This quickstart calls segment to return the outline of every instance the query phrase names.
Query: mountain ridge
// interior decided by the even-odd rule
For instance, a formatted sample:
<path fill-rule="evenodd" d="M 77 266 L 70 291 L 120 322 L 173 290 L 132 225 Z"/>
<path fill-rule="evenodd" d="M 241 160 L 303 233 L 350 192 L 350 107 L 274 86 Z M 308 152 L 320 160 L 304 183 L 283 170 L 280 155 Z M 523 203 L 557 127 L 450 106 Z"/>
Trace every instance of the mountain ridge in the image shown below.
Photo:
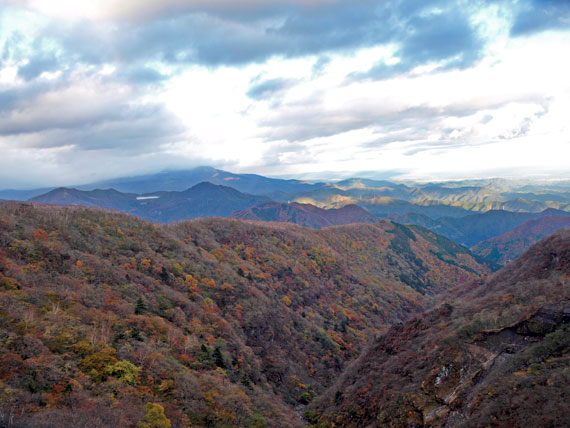
<path fill-rule="evenodd" d="M 237 211 L 231 214 L 231 217 L 247 220 L 269 221 L 288 222 L 307 227 L 318 228 L 342 225 L 353 223 L 374 223 L 381 220 L 366 211 L 366 210 L 356 205 L 346 205 L 340 208 L 326 210 L 309 204 L 291 203 L 280 203 L 271 201 L 262 203 L 241 211 Z"/>

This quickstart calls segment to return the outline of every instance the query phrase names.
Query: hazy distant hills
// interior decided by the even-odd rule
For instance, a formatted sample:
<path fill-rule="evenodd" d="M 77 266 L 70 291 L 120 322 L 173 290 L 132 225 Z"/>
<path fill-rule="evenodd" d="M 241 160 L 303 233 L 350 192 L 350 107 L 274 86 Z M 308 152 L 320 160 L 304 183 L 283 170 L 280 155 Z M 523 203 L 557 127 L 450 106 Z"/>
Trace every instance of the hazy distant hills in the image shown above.
<path fill-rule="evenodd" d="M 209 167 L 199 167 L 193 169 L 121 178 L 72 187 L 80 190 L 113 189 L 123 193 L 144 194 L 162 191 L 183 191 L 203 182 L 231 187 L 243 193 L 265 196 L 274 201 L 308 203 L 323 208 L 337 208 L 351 204 L 357 204 L 377 216 L 386 216 L 392 214 L 420 213 L 433 218 L 442 217 L 458 217 L 477 212 L 485 212 L 491 210 L 505 210 L 517 212 L 538 212 L 551 208 L 570 211 L 570 186 L 567 181 L 533 184 L 499 179 L 433 183 L 397 183 L 386 180 L 355 178 L 334 182 L 312 182 L 271 178 L 253 174 L 236 174 Z M 52 189 L 30 190 L 0 190 L 0 199 L 24 200 L 47 192 Z"/>
<path fill-rule="evenodd" d="M 548 216 L 534 220 L 530 220 L 504 234 L 479 243 L 472 248 L 472 251 L 493 261 L 501 264 L 505 264 L 517 258 L 534 243 L 560 229 L 566 228 L 570 228 L 570 216 Z"/>
<path fill-rule="evenodd" d="M 407 184 L 407 185 L 374 180 L 352 179 L 326 185 L 295 197 L 296 202 L 310 203 L 324 208 L 334 208 L 351 203 L 362 206 L 375 215 L 384 216 L 391 214 L 405 214 L 409 212 L 423 214 L 433 218 L 449 216 L 458 217 L 477 212 L 484 212 L 492 210 L 504 210 L 516 212 L 540 212 L 549 208 L 564 210 L 570 210 L 570 192 L 554 188 L 550 191 L 534 192 L 513 192 L 509 187 L 507 191 L 494 185 L 468 186 L 457 186 L 452 183 Z"/>
<path fill-rule="evenodd" d="M 205 166 L 188 170 L 172 171 L 167 171 L 159 173 L 101 181 L 72 187 L 80 190 L 113 189 L 125 193 L 144 194 L 162 191 L 183 191 L 200 183 L 204 182 L 231 187 L 244 193 L 274 197 L 292 195 L 305 192 L 309 192 L 326 185 L 322 183 L 311 183 L 300 180 L 291 180 L 271 178 L 253 174 L 236 174 Z M 25 200 L 53 190 L 49 189 L 21 190 L 0 190 L 0 199 L 13 200 Z"/>
<path fill-rule="evenodd" d="M 421 204 L 416 204 L 402 199 L 398 199 L 391 196 L 386 196 L 386 194 L 394 194 L 389 190 L 362 189 L 361 188 L 345 190 L 329 186 L 312 192 L 303 194 L 293 198 L 296 202 L 315 205 L 324 208 L 339 208 L 346 205 L 353 204 L 359 205 L 371 213 L 379 217 L 386 217 L 392 214 L 405 214 L 411 212 L 422 214 L 435 218 L 449 216 L 464 216 L 472 213 L 463 208 L 451 206 L 437 202 L 429 202 Z"/>
<path fill-rule="evenodd" d="M 464 296 L 410 321 L 394 326 L 377 340 L 353 363 L 327 392 L 316 399 L 307 415 L 314 427 L 360 428 L 403 427 L 557 427 L 570 426 L 568 409 L 570 354 L 570 230 L 558 232 L 535 245 L 519 259 Z"/>
<path fill-rule="evenodd" d="M 54 189 L 53 186 L 49 188 L 44 188 L 25 190 L 3 189 L 0 190 L 0 200 L 6 200 L 25 201 L 29 199 L 46 193 Z"/>
<path fill-rule="evenodd" d="M 467 247 L 471 247 L 478 243 L 503 234 L 519 226 L 528 221 L 546 217 L 561 216 L 570 218 L 570 212 L 551 209 L 547 209 L 542 212 L 534 213 L 513 212 L 501 210 L 494 210 L 479 214 L 474 214 L 458 218 L 450 217 L 446 217 L 435 219 L 420 214 L 392 215 L 388 217 L 395 221 L 407 224 L 416 224 L 427 228 L 437 233 L 447 237 Z M 558 223 L 554 222 L 553 225 Z"/>
<path fill-rule="evenodd" d="M 227 216 L 234 211 L 242 210 L 266 200 L 265 197 L 245 194 L 226 186 L 220 186 L 209 183 L 200 183 L 184 191 L 164 191 L 140 195 L 129 193 L 122 193 L 113 189 L 85 191 L 74 189 L 59 188 L 40 196 L 32 198 L 31 202 L 67 205 L 93 206 L 114 209 L 138 216 L 149 221 L 160 222 L 170 222 L 198 217 L 215 216 Z"/>
<path fill-rule="evenodd" d="M 75 189 L 59 188 L 42 195 L 32 198 L 30 202 L 66 205 L 75 205 L 113 209 L 134 215 L 150 221 L 167 223 L 191 218 L 216 216 L 237 218 L 249 220 L 287 222 L 315 228 L 354 223 L 374 223 L 381 220 L 364 209 L 355 205 L 348 205 L 338 209 L 327 210 L 306 204 L 273 202 L 262 196 L 251 195 L 240 192 L 232 188 L 204 182 L 184 191 L 156 192 L 141 195 L 130 193 L 122 193 L 113 189 L 85 191 Z"/>
<path fill-rule="evenodd" d="M 265 202 L 248 209 L 232 213 L 230 217 L 249 220 L 273 221 L 294 223 L 303 226 L 314 228 L 318 228 L 355 223 L 375 223 L 381 220 L 357 205 L 347 205 L 337 209 L 332 209 L 326 210 L 309 204 L 289 203 Z"/>

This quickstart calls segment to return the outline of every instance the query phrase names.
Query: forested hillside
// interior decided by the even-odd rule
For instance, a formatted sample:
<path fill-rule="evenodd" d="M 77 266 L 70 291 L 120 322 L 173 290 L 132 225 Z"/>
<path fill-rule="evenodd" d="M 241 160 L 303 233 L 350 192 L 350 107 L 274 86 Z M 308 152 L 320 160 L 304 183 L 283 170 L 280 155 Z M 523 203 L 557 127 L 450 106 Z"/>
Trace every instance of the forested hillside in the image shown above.
<path fill-rule="evenodd" d="M 489 272 L 462 247 L 423 228 L 402 226 L 385 220 L 377 224 L 335 227 L 316 231 L 289 224 L 268 224 L 216 218 L 186 222 L 168 226 L 151 224 L 126 215 L 95 209 L 14 203 L 0 203 L 0 424 L 12 427 L 142 427 L 152 426 L 193 427 L 300 427 L 302 408 L 337 378 L 347 362 L 356 357 L 368 341 L 394 323 L 409 318 L 437 302 L 442 293 L 466 286 Z"/>
<path fill-rule="evenodd" d="M 520 258 L 462 297 L 423 315 L 393 327 L 368 348 L 359 359 L 349 366 L 339 381 L 314 403 L 307 414 L 315 427 L 366 427 L 569 427 L 568 398 L 570 390 L 570 230 L 562 230 L 534 246 Z"/>
<path fill-rule="evenodd" d="M 232 213 L 231 217 L 248 220 L 288 222 L 307 227 L 318 228 L 356 223 L 375 223 L 381 220 L 374 216 L 362 208 L 355 205 L 347 205 L 338 209 L 330 209 L 326 210 L 309 204 L 289 203 L 279 203 L 270 201 L 262 203 L 250 208 Z"/>
<path fill-rule="evenodd" d="M 560 229 L 570 228 L 570 216 L 548 216 L 533 220 L 529 220 L 518 227 L 506 233 L 479 243 L 472 248 L 472 251 L 490 260 L 504 265 L 516 259 L 534 243 Z"/>

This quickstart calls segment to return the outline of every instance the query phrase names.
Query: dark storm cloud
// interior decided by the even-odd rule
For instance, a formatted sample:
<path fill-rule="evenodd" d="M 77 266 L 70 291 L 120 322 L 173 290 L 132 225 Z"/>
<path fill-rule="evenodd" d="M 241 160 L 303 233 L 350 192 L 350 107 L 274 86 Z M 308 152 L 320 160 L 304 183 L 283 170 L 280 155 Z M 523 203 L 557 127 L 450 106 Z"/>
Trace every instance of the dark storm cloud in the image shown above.
<path fill-rule="evenodd" d="M 528 0 L 523 2 L 520 7 L 520 11 L 516 17 L 511 30 L 511 34 L 516 36 L 530 34 L 542 31 L 549 30 L 563 29 L 568 30 L 570 27 L 570 2 L 567 0 Z"/>

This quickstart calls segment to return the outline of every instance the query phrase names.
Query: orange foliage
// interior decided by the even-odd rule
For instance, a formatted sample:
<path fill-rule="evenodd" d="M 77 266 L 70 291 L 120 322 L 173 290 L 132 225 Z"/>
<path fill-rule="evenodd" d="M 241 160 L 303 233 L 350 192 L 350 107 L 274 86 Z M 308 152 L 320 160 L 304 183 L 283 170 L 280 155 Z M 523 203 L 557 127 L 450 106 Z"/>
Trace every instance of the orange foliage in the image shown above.
<path fill-rule="evenodd" d="M 41 229 L 37 229 L 33 231 L 33 239 L 37 241 L 47 241 L 49 238 L 49 236 L 45 230 Z"/>
<path fill-rule="evenodd" d="M 200 281 L 207 287 L 210 288 L 214 288 L 216 287 L 216 283 L 214 279 L 210 278 L 204 278 Z"/>

